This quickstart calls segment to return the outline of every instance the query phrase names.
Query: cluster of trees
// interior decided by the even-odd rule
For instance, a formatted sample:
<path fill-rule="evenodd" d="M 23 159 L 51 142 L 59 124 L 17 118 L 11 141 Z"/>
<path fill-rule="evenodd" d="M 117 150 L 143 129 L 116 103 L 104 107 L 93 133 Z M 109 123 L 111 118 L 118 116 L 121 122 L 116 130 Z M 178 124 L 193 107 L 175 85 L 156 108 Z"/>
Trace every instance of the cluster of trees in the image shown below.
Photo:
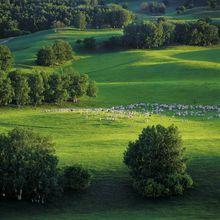
<path fill-rule="evenodd" d="M 40 73 L 37 72 L 29 74 L 24 74 L 18 71 L 14 71 L 4 75 L 0 77 L 0 106 L 6 106 L 12 104 L 20 107 L 26 105 L 30 104 L 35 106 L 44 103 L 48 103 L 61 104 L 66 101 L 77 102 L 79 98 L 85 95 L 92 97 L 96 96 L 98 90 L 95 81 L 90 81 L 88 75 L 84 74 L 78 74 L 70 70 L 69 69 L 68 73 L 61 74 L 55 73 L 47 75 L 47 74 L 42 72 Z"/>
<path fill-rule="evenodd" d="M 30 0 L 0 0 L 0 38 L 3 38 L 41 30 L 47 29 L 52 27 L 56 28 L 68 26 L 72 25 L 78 28 L 83 29 L 87 27 L 93 28 L 112 27 L 112 28 L 125 26 L 134 19 L 134 15 L 129 11 L 121 6 L 116 4 L 107 4 L 102 0 L 65 0 L 61 2 L 58 0 L 46 0 L 42 1 Z"/>
<path fill-rule="evenodd" d="M 36 62 L 38 65 L 45 66 L 49 66 L 58 65 L 64 63 L 64 62 L 72 59 L 72 48 L 70 44 L 69 43 L 62 40 L 58 40 L 60 41 L 56 41 L 52 46 L 47 46 L 40 49 L 37 54 L 37 58 Z"/>
<path fill-rule="evenodd" d="M 156 23 L 152 21 L 139 23 L 134 23 L 129 25 L 124 28 L 124 35 L 121 37 L 112 37 L 103 43 L 109 48 L 114 48 L 118 47 L 133 48 L 141 49 L 148 48 L 157 48 L 162 46 L 166 46 L 171 44 L 192 45 L 206 46 L 216 44 L 219 42 L 219 28 L 205 20 L 199 20 L 195 22 L 176 23 L 169 22 L 163 18 L 159 18 Z"/>
<path fill-rule="evenodd" d="M 60 195 L 64 192 L 85 190 L 90 186 L 91 180 L 91 174 L 85 169 L 77 165 L 65 167 L 62 169 L 58 169 L 58 159 L 55 154 L 54 145 L 51 140 L 29 130 L 16 128 L 10 131 L 6 134 L 0 134 L 0 199 L 6 198 L 7 199 L 26 200 L 42 204 L 53 199 L 55 197 Z"/>
<path fill-rule="evenodd" d="M 165 14 L 166 10 L 166 4 L 168 4 L 168 2 L 167 1 L 161 2 L 155 1 L 151 1 L 153 2 L 144 2 L 140 5 L 140 9 L 141 11 L 153 14 Z"/>
<path fill-rule="evenodd" d="M 186 189 L 192 188 L 193 182 L 192 178 L 187 174 L 186 169 L 186 165 L 184 155 L 183 156 L 184 149 L 182 146 L 182 142 L 181 137 L 177 128 L 173 126 L 169 126 L 168 128 L 158 125 L 156 126 L 148 127 L 143 130 L 138 139 L 134 142 L 130 142 L 126 151 L 124 155 L 124 161 L 130 170 L 130 173 L 133 180 L 133 187 L 138 193 L 144 197 L 152 197 L 154 198 L 164 196 L 182 195 Z"/>

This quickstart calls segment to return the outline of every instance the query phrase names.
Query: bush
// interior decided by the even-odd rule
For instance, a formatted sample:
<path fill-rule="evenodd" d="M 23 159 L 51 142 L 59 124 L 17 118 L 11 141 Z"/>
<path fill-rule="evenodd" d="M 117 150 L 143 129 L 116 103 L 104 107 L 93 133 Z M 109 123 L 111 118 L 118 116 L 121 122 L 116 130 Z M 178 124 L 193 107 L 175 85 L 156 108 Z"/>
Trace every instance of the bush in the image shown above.
<path fill-rule="evenodd" d="M 92 97 L 96 97 L 98 92 L 98 89 L 95 81 L 90 81 L 87 88 L 87 93 L 86 91 L 87 95 L 87 96 Z"/>
<path fill-rule="evenodd" d="M 0 134 L 0 184 L 1 196 L 8 198 L 20 200 L 24 199 L 39 203 L 43 203 L 57 193 L 59 189 L 57 178 L 58 173 L 57 170 L 58 159 L 54 154 L 54 148 L 52 142 L 47 138 L 41 136 L 28 130 L 16 128 L 7 134 Z"/>
<path fill-rule="evenodd" d="M 62 183 L 64 190 L 82 191 L 86 189 L 90 186 L 91 182 L 91 176 L 89 172 L 85 169 L 80 166 L 76 165 L 74 166 L 69 166 L 64 168 L 62 174 Z"/>
<path fill-rule="evenodd" d="M 191 177 L 187 174 L 186 169 L 185 159 L 183 155 L 184 149 L 182 146 L 182 141 L 177 127 L 171 126 L 167 128 L 160 125 L 155 126 L 144 128 L 139 138 L 139 139 L 134 142 L 130 142 L 126 151 L 124 155 L 124 160 L 125 164 L 129 167 L 131 175 L 133 179 L 133 186 L 136 191 L 140 194 L 145 197 L 154 197 L 152 198 L 163 196 L 182 195 L 186 189 L 192 187 L 193 183 Z"/>
<path fill-rule="evenodd" d="M 92 37 L 88 38 L 83 39 L 84 48 L 91 50 L 94 50 L 96 48 L 97 44 L 96 39 Z"/>
<path fill-rule="evenodd" d="M 47 47 L 42 48 L 38 51 L 37 55 L 37 59 L 36 63 L 41 66 L 51 66 L 55 64 L 56 60 L 56 58 L 52 47 L 51 46 L 47 46 Z"/>
<path fill-rule="evenodd" d="M 0 70 L 4 71 L 8 71 L 12 66 L 13 62 L 13 58 L 12 54 L 10 50 L 7 46 L 1 45 L 0 46 Z"/>

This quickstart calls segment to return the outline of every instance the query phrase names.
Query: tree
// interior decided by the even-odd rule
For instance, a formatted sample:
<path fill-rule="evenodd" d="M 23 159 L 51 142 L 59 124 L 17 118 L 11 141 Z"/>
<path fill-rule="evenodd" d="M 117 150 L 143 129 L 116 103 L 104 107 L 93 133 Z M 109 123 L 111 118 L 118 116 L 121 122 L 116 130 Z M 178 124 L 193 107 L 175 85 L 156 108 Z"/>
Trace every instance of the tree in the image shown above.
<path fill-rule="evenodd" d="M 6 77 L 1 77 L 0 80 L 0 105 L 2 106 L 6 106 L 12 102 L 12 99 L 14 95 L 14 93 L 11 83 L 10 79 Z"/>
<path fill-rule="evenodd" d="M 141 49 L 148 48 L 155 48 L 159 47 L 163 45 L 163 30 L 158 23 L 152 22 L 142 22 L 144 23 L 136 24 L 131 24 L 126 27 L 125 26 L 123 39 L 125 44 L 127 47 L 136 48 L 143 48 Z"/>
<path fill-rule="evenodd" d="M 186 171 L 186 165 L 184 155 L 183 156 L 184 150 L 182 146 L 182 142 L 181 137 L 177 128 L 172 125 L 166 128 L 161 125 L 155 126 L 149 126 L 143 130 L 139 137 L 139 139 L 134 142 L 130 142 L 126 151 L 124 155 L 124 161 L 130 170 L 131 175 L 133 179 L 133 186 L 136 191 L 140 194 L 145 197 L 154 197 L 177 195 L 182 195 L 186 189 L 192 187 L 193 182 L 191 178 Z"/>
<path fill-rule="evenodd" d="M 28 78 L 29 87 L 31 88 L 30 93 L 30 103 L 36 106 L 42 104 L 42 103 L 44 99 L 44 84 L 42 76 L 40 73 L 32 73 L 34 74 L 30 74 Z"/>
<path fill-rule="evenodd" d="M 12 66 L 13 62 L 13 58 L 12 54 L 10 50 L 7 46 L 1 45 L 0 46 L 0 70 L 4 71 L 8 71 Z"/>
<path fill-rule="evenodd" d="M 47 46 L 47 47 L 42 48 L 38 51 L 37 56 L 37 64 L 43 66 L 50 66 L 55 65 L 56 61 L 56 59 L 53 48 L 51 46 Z"/>
<path fill-rule="evenodd" d="M 96 97 L 98 92 L 98 89 L 95 81 L 90 81 L 87 88 L 87 92 L 86 92 L 89 97 Z"/>
<path fill-rule="evenodd" d="M 69 166 L 64 168 L 63 170 L 61 180 L 62 178 L 62 185 L 64 189 L 64 190 L 69 191 L 67 190 L 80 191 L 86 190 L 90 185 L 91 183 L 91 174 L 85 169 L 78 165 L 73 165 L 75 166 Z"/>
<path fill-rule="evenodd" d="M 49 82 L 49 88 L 50 102 L 58 104 L 61 104 L 68 99 L 68 93 L 64 86 L 64 82 L 60 74 L 53 74 L 49 76 L 48 84 Z"/>
<path fill-rule="evenodd" d="M 14 92 L 13 102 L 19 107 L 24 105 L 29 104 L 30 98 L 29 96 L 30 88 L 29 86 L 27 77 L 23 74 L 17 71 L 16 71 L 9 73 L 9 77 L 11 81 Z"/>
<path fill-rule="evenodd" d="M 52 142 L 47 138 L 43 137 L 38 134 L 26 129 L 16 128 L 6 134 L 0 134 L 0 194 L 5 197 L 19 200 L 23 199 L 38 203 L 44 203 L 61 189 L 58 184 L 58 168 L 57 170 L 58 159 L 55 155 L 54 146 Z"/>
<path fill-rule="evenodd" d="M 53 44 L 52 49 L 55 56 L 56 62 L 58 64 L 64 63 L 62 62 L 72 59 L 72 48 L 70 44 L 69 43 L 62 40 L 59 40 L 57 41 Z"/>
<path fill-rule="evenodd" d="M 210 8 L 215 9 L 217 6 L 217 0 L 207 0 L 207 4 Z"/>
<path fill-rule="evenodd" d="M 77 29 L 78 28 L 82 30 L 85 30 L 87 25 L 86 18 L 85 14 L 81 12 L 80 12 L 76 14 L 74 21 L 74 25 Z"/>

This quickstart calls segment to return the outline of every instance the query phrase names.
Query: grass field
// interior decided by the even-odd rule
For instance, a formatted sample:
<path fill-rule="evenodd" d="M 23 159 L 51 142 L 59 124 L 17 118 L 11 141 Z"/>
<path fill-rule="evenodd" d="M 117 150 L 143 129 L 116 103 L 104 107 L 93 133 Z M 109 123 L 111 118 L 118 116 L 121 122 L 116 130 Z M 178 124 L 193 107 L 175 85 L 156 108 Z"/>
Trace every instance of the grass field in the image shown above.
<path fill-rule="evenodd" d="M 220 101 L 220 46 L 206 47 L 176 46 L 158 50 L 137 50 L 108 52 L 92 53 L 83 53 L 78 51 L 76 54 L 78 60 L 66 64 L 63 68 L 70 66 L 82 73 L 87 73 L 93 79 L 97 81 L 100 91 L 98 98 L 85 100 L 81 105 L 92 106 L 108 106 L 124 104 L 129 104 L 138 102 L 183 103 L 212 104 L 218 104 Z M 60 39 L 68 40 L 74 47 L 76 39 L 94 36 L 100 40 L 113 35 L 120 35 L 121 31 L 106 30 L 104 31 L 79 31 L 72 29 L 66 29 L 59 32 L 54 32 L 54 30 L 40 32 L 30 35 L 19 37 L 6 43 L 13 51 L 15 58 L 15 67 L 23 69 L 25 71 L 31 71 L 30 69 L 49 71 L 54 71 L 54 68 L 48 68 L 36 67 L 34 63 L 38 49 L 44 45 L 52 44 L 53 40 Z M 58 72 L 60 67 L 57 67 Z"/>
<path fill-rule="evenodd" d="M 116 118 L 116 121 L 100 120 L 100 118 L 107 117 L 106 113 L 98 114 L 92 110 L 86 114 L 85 110 L 66 113 L 47 113 L 42 111 L 46 106 L 34 109 L 30 108 L 19 109 L 5 108 L 0 109 L 0 131 L 6 131 L 18 126 L 30 128 L 43 134 L 51 136 L 56 144 L 56 150 L 60 160 L 60 166 L 76 163 L 79 163 L 90 169 L 94 177 L 92 187 L 86 193 L 79 195 L 66 195 L 58 201 L 47 206 L 37 206 L 24 202 L 0 202 L 0 220 L 43 220 L 62 219 L 66 220 L 77 219 L 156 219 L 204 219 L 217 220 L 220 216 L 220 175 L 220 119 L 214 119 L 208 120 L 204 119 L 174 118 L 154 115 L 148 118 L 137 114 L 133 118 L 129 118 L 125 115 Z M 141 50 L 119 51 L 92 53 L 76 51 L 77 60 L 65 64 L 62 68 L 72 67 L 82 73 L 88 73 L 91 78 L 97 81 L 100 91 L 97 98 L 83 98 L 78 106 L 85 107 L 105 107 L 124 104 L 132 104 L 138 102 L 216 104 L 220 104 L 220 45 L 210 47 L 199 47 L 175 46 L 158 50 Z M 175 123 L 181 130 L 188 159 L 189 171 L 195 182 L 195 188 L 186 193 L 183 197 L 176 197 L 168 199 L 151 200 L 138 197 L 131 187 L 127 169 L 122 163 L 123 153 L 129 141 L 136 139 L 143 127 L 160 123 L 166 126 Z M 12 39 L 6 43 L 12 50 L 15 57 L 15 67 L 21 69 L 26 72 L 34 70 L 55 71 L 60 71 L 60 68 L 43 68 L 35 66 L 36 53 L 40 47 L 50 44 L 57 39 L 68 40 L 74 47 L 76 39 L 93 36 L 101 40 L 109 36 L 122 34 L 122 30 L 91 30 L 87 32 L 69 28 L 58 32 L 51 30 L 37 33 Z"/>
<path fill-rule="evenodd" d="M 87 114 L 83 111 L 79 111 L 72 113 L 45 113 L 38 109 L 12 110 L 14 109 L 1 109 L 0 124 L 1 131 L 5 131 L 16 126 L 20 126 L 33 129 L 44 135 L 49 135 L 54 139 L 61 166 L 76 163 L 80 163 L 91 170 L 94 177 L 94 181 L 90 190 L 84 194 L 80 195 L 69 195 L 64 197 L 59 201 L 46 207 L 40 207 L 25 203 L 0 203 L 0 211 L 1 219 L 6 220 L 31 219 L 35 220 L 50 219 L 166 219 L 219 219 L 220 214 L 219 207 L 220 190 L 219 187 L 220 176 L 218 175 L 220 171 L 220 136 L 219 132 L 220 128 L 220 121 L 214 120 L 209 121 L 185 120 L 159 116 L 146 117 L 137 115 L 130 119 L 125 115 L 122 115 L 114 121 L 100 120 L 100 117 L 107 117 L 106 113 L 97 114 L 94 110 Z M 190 191 L 182 198 L 178 197 L 171 198 L 167 200 L 163 199 L 154 201 L 147 199 L 140 199 L 130 187 L 130 182 L 126 168 L 122 162 L 123 153 L 129 141 L 135 139 L 144 126 L 160 123 L 167 126 L 173 123 L 181 129 L 184 141 L 184 145 L 187 149 L 186 153 L 188 158 L 189 171 L 193 176 L 195 183 L 195 188 Z"/>

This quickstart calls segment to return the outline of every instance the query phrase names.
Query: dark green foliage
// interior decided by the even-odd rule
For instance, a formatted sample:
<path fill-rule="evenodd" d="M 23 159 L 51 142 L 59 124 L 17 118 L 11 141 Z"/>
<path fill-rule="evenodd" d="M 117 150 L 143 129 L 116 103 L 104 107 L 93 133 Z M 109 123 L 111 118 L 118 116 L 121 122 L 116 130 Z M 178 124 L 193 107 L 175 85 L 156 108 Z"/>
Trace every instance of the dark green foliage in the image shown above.
<path fill-rule="evenodd" d="M 165 14 L 166 10 L 166 4 L 169 2 L 160 2 L 153 0 L 155 1 L 149 2 L 143 2 L 140 7 L 141 10 L 148 13 L 155 14 Z"/>
<path fill-rule="evenodd" d="M 2 106 L 6 106 L 11 103 L 14 95 L 14 91 L 12 87 L 10 79 L 6 77 L 1 77 L 0 80 L 0 105 Z"/>
<path fill-rule="evenodd" d="M 93 51 L 96 47 L 97 43 L 96 44 L 96 39 L 93 37 L 89 37 L 91 38 L 87 38 L 83 39 L 84 48 L 91 50 L 93 49 Z"/>
<path fill-rule="evenodd" d="M 36 61 L 38 65 L 45 66 L 51 66 L 55 64 L 56 62 L 56 58 L 52 47 L 51 46 L 47 46 L 47 47 L 42 48 L 38 51 L 37 56 L 37 61 Z"/>
<path fill-rule="evenodd" d="M 124 35 L 120 38 L 114 38 L 104 42 L 104 46 L 111 48 L 115 42 L 116 46 L 118 42 L 122 46 L 129 48 L 157 48 L 163 46 L 169 45 L 175 43 L 190 45 L 196 45 L 205 46 L 217 44 L 219 41 L 219 30 L 217 25 L 210 24 L 210 20 L 199 20 L 195 22 L 176 23 L 170 22 L 163 18 L 159 18 L 156 22 L 142 22 L 144 23 L 131 24 L 124 28 Z"/>
<path fill-rule="evenodd" d="M 42 73 L 35 72 L 30 74 L 24 74 L 18 71 L 11 72 L 7 75 L 0 76 L 0 105 L 4 105 L 13 104 L 20 107 L 29 104 L 36 106 L 45 103 L 52 103 L 61 105 L 66 101 L 78 102 L 79 98 L 85 95 L 92 97 L 97 96 L 98 90 L 94 81 L 89 81 L 88 75 L 75 73 L 73 70 L 67 70 L 63 74 L 57 73 L 50 74 Z"/>
<path fill-rule="evenodd" d="M 29 75 L 28 78 L 29 87 L 31 88 L 30 93 L 30 102 L 31 104 L 36 106 L 37 105 L 41 105 L 44 100 L 44 83 L 42 75 L 39 73 L 33 73 Z"/>
<path fill-rule="evenodd" d="M 52 46 L 52 49 L 55 56 L 56 62 L 58 64 L 59 64 L 72 59 L 72 48 L 70 44 L 69 43 L 62 40 L 58 40 L 60 41 L 56 41 Z"/>
<path fill-rule="evenodd" d="M 217 6 L 217 0 L 207 0 L 207 4 L 210 8 L 215 9 Z"/>
<path fill-rule="evenodd" d="M 14 91 L 13 104 L 17 105 L 18 106 L 23 106 L 29 104 L 30 100 L 29 94 L 30 90 L 29 83 L 28 85 L 28 80 L 27 76 L 17 71 L 15 71 L 10 73 L 9 74 L 9 78 L 11 81 L 12 86 Z"/>
<path fill-rule="evenodd" d="M 177 14 L 180 14 L 186 11 L 186 7 L 183 5 L 180 6 L 176 8 Z"/>
<path fill-rule="evenodd" d="M 160 125 L 155 126 L 144 128 L 139 138 L 139 139 L 134 142 L 130 142 L 126 151 L 124 155 L 124 160 L 125 164 L 129 167 L 131 175 L 133 179 L 133 185 L 136 191 L 140 194 L 145 197 L 154 197 L 177 195 L 182 195 L 184 191 L 192 186 L 193 182 L 191 178 L 186 171 L 186 165 L 184 155 L 183 156 L 184 150 L 182 146 L 182 142 L 181 137 L 177 128 L 173 126 L 166 128 Z"/>
<path fill-rule="evenodd" d="M 59 189 L 57 178 L 58 172 L 57 168 L 58 160 L 54 153 L 55 153 L 53 145 L 49 139 L 27 130 L 18 128 L 11 131 L 7 134 L 0 134 L 0 185 L 1 197 L 2 197 L 20 200 L 24 199 L 39 203 L 43 203 L 56 193 Z"/>
<path fill-rule="evenodd" d="M 144 22 L 146 23 L 136 24 L 131 24 L 126 27 L 125 26 L 123 39 L 126 46 L 126 47 L 137 48 L 143 48 L 141 49 L 148 48 L 154 48 L 159 47 L 163 45 L 163 31 L 157 23 L 153 22 Z"/>
<path fill-rule="evenodd" d="M 84 13 L 80 12 L 78 13 L 77 13 L 74 19 L 74 26 L 82 30 L 86 29 L 87 24 L 86 19 L 86 15 Z"/>
<path fill-rule="evenodd" d="M 59 74 L 53 74 L 51 75 L 50 75 L 48 80 L 49 86 L 49 93 L 50 99 L 49 99 L 51 103 L 61 104 L 66 101 L 67 101 L 68 97 L 68 93 L 64 86 L 64 82 L 65 83 L 62 79 L 61 75 Z"/>
<path fill-rule="evenodd" d="M 13 62 L 13 58 L 12 54 L 10 50 L 7 46 L 1 45 L 0 46 L 0 70 L 5 71 L 9 70 L 12 66 Z"/>
<path fill-rule="evenodd" d="M 48 46 L 43 48 L 38 51 L 37 58 L 37 64 L 43 66 L 47 66 L 58 65 L 64 63 L 64 62 L 72 59 L 72 48 L 70 44 L 69 43 L 62 40 L 58 40 L 60 41 L 56 41 L 52 46 Z"/>
<path fill-rule="evenodd" d="M 90 186 L 91 182 L 91 174 L 85 169 L 80 166 L 76 165 L 74 166 L 69 166 L 64 168 L 63 170 L 61 180 L 62 178 L 62 185 L 65 191 L 70 191 L 68 190 L 77 191 L 81 191 L 85 190 Z"/>
<path fill-rule="evenodd" d="M 212 25 L 204 21 L 200 20 L 199 21 L 192 23 L 188 23 L 176 24 L 175 33 L 175 41 L 182 44 L 206 46 L 218 43 L 219 42 L 218 29 L 215 25 Z"/>
<path fill-rule="evenodd" d="M 86 92 L 89 97 L 96 97 L 98 92 L 98 89 L 95 81 L 90 81 L 88 85 L 87 90 Z"/>
<path fill-rule="evenodd" d="M 12 36 L 19 35 L 29 32 L 34 32 L 51 28 L 51 27 L 56 28 L 73 25 L 81 29 L 85 29 L 87 27 L 93 28 L 110 27 L 122 27 L 126 25 L 131 22 L 135 18 L 131 12 L 119 5 L 113 4 L 108 4 L 101 0 L 64 0 L 61 5 L 60 0 L 49 0 L 39 1 L 31 0 L 27 2 L 26 0 L 14 0 L 12 1 L 5 1 L 1 2 L 0 7 L 0 38 Z"/>

